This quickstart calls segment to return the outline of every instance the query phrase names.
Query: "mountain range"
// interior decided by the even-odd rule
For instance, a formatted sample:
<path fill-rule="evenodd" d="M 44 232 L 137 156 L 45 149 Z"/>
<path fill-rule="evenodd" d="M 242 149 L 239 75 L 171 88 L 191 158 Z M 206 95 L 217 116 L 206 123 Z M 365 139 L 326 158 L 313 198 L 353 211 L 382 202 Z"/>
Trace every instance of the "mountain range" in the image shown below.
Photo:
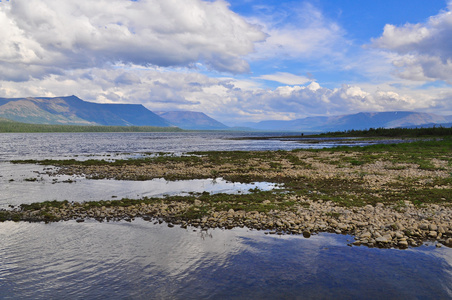
<path fill-rule="evenodd" d="M 141 105 L 135 104 L 101 104 L 84 101 L 75 96 L 64 97 L 48 98 L 44 97 L 28 98 L 0 98 L 0 117 L 20 122 L 40 124 L 92 125 L 149 126 L 167 127 L 172 125 L 169 122 L 150 111 Z"/>
<path fill-rule="evenodd" d="M 447 123 L 452 122 L 452 116 L 444 116 L 426 113 L 399 111 L 393 112 L 363 112 L 354 114 L 337 116 L 324 116 L 310 117 L 287 121 L 275 120 L 263 121 L 256 123 L 244 123 L 240 125 L 260 130 L 285 131 L 298 131 L 317 132 L 354 130 L 363 130 L 371 128 L 415 127 L 427 124 L 431 126 L 443 124 L 447 127 Z"/>
<path fill-rule="evenodd" d="M 215 120 L 200 112 L 160 112 L 157 114 L 149 110 L 142 105 L 138 104 L 101 104 L 84 101 L 75 96 L 69 96 L 67 97 L 56 97 L 52 98 L 46 97 L 10 98 L 0 98 L 0 117 L 15 121 L 26 123 L 43 124 L 86 125 L 127 126 L 150 126 L 165 127 L 176 126 L 183 129 L 206 130 L 227 129 L 227 126 Z"/>
<path fill-rule="evenodd" d="M 231 128 L 201 112 L 179 111 L 165 111 L 153 112 L 139 104 L 104 104 L 88 102 L 74 96 L 54 97 L 0 98 L 0 117 L 19 122 L 37 124 L 97 125 L 128 126 L 148 126 L 169 127 L 174 126 L 189 130 L 238 130 L 238 128 Z M 402 111 L 394 112 L 366 112 L 337 116 L 322 116 L 310 117 L 288 121 L 274 120 L 240 124 L 240 130 L 281 131 L 312 132 L 341 131 L 354 129 L 359 130 L 372 128 L 419 127 L 441 125 L 449 127 L 452 120 L 452 116 L 443 116 L 434 114 Z"/>
<path fill-rule="evenodd" d="M 229 127 L 210 117 L 201 112 L 183 111 L 170 111 L 166 112 L 154 112 L 172 124 L 182 129 L 193 130 L 227 130 Z"/>

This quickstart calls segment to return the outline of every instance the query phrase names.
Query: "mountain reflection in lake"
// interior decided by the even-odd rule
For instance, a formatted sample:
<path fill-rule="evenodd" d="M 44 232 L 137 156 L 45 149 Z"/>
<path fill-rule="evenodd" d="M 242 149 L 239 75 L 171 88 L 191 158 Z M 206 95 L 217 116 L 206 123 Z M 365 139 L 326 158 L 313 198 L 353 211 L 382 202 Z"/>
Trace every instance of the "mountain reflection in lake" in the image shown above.
<path fill-rule="evenodd" d="M 165 225 L 137 220 L 131 223 L 123 222 L 103 223 L 93 222 L 77 223 L 73 221 L 49 224 L 4 222 L 0 227 L 0 283 L 0 298 L 31 299 L 63 298 L 148 299 L 222 299 L 226 298 L 257 299 L 298 298 L 302 299 L 335 298 L 397 299 L 427 298 L 444 299 L 452 297 L 452 248 L 423 247 L 411 250 L 377 249 L 346 246 L 347 235 L 320 234 L 307 239 L 300 236 L 271 236 L 259 231 L 250 231 L 246 229 L 200 231 L 192 229 L 169 228 Z"/>

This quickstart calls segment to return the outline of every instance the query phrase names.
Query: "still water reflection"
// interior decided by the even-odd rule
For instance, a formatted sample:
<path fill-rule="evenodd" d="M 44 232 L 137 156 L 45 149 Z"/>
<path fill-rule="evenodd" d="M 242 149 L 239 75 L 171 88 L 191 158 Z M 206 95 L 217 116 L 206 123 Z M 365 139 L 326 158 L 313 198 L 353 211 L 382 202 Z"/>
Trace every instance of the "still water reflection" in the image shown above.
<path fill-rule="evenodd" d="M 78 202 L 108 200 L 115 200 L 124 198 L 135 199 L 140 199 L 144 197 L 161 197 L 165 195 L 186 195 L 190 193 L 198 193 L 207 192 L 212 194 L 219 193 L 235 194 L 240 193 L 246 193 L 251 189 L 270 190 L 278 188 L 277 184 L 266 182 L 244 183 L 227 181 L 221 178 L 171 181 L 160 178 L 143 181 L 111 180 L 91 180 L 83 177 L 60 175 L 62 176 L 50 176 L 46 174 L 44 169 L 48 169 L 48 166 L 13 164 L 4 162 L 0 162 L 0 204 L 0 209 L 6 209 L 11 205 L 30 204 L 30 203 L 56 200 L 61 201 L 65 200 Z"/>
<path fill-rule="evenodd" d="M 36 224 L 7 222 L 0 225 L 0 299 L 88 298 L 179 299 L 219 299 L 223 298 L 260 299 L 286 298 L 291 299 L 345 298 L 388 299 L 426 298 L 445 299 L 452 297 L 452 249 L 429 246 L 409 250 L 379 249 L 346 246 L 347 236 L 323 234 L 306 239 L 299 236 L 271 236 L 259 231 L 250 231 L 246 229 L 200 231 L 192 229 L 169 228 L 165 225 L 137 220 L 130 223 L 124 222 L 105 223 L 87 222 L 79 224 L 71 221 L 48 224 Z"/>
<path fill-rule="evenodd" d="M 164 224 L 155 224 L 138 219 L 130 223 L 124 222 L 101 223 L 90 221 L 79 223 L 72 221 L 47 224 L 40 223 L 8 222 L 0 223 L 0 299 L 225 299 L 329 299 L 333 298 L 380 299 L 452 299 L 452 248 L 428 246 L 407 250 L 375 249 L 347 246 L 349 236 L 322 234 L 305 239 L 301 236 L 275 236 L 245 229 L 199 231 L 193 229 L 169 228 Z M 249 187 L 220 182 L 192 182 L 188 188 L 183 182 L 170 183 L 157 180 L 147 182 L 99 181 L 65 177 L 51 178 L 43 174 L 43 167 L 34 165 L 14 165 L 7 162 L 14 159 L 73 158 L 78 159 L 132 157 L 161 151 L 175 153 L 213 150 L 270 150 L 333 146 L 341 142 L 317 142 L 309 145 L 287 140 L 230 140 L 247 134 L 210 133 L 156 134 L 94 134 L 0 134 L 0 209 L 7 205 L 63 198 L 78 201 L 129 197 L 131 192 L 139 197 L 172 192 L 209 191 L 232 192 Z M 68 179 L 76 183 L 64 183 Z"/>

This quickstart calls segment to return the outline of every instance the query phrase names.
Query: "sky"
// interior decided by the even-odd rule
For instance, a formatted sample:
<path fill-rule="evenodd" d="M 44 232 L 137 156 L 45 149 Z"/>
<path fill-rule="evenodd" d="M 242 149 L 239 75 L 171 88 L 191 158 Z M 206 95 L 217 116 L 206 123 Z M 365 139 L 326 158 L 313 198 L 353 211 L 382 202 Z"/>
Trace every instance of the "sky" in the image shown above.
<path fill-rule="evenodd" d="M 90 102 L 142 104 L 153 112 L 179 110 L 200 111 L 230 126 L 265 120 L 290 120 L 312 116 L 331 116 L 362 112 L 413 111 L 452 115 L 452 0 L 385 0 L 373 1 L 351 0 L 266 1 L 262 0 L 134 0 L 0 0 L 0 98 L 75 96 Z"/>

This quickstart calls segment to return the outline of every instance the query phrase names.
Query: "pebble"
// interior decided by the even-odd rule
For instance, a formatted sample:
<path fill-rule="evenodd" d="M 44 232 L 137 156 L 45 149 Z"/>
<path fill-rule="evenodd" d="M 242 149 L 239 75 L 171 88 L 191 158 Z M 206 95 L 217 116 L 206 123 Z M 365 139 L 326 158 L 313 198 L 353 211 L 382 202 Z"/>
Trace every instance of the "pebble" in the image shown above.
<path fill-rule="evenodd" d="M 395 209 L 388 205 L 378 204 L 374 207 L 369 206 L 350 208 L 340 207 L 331 202 L 325 202 L 321 203 L 303 199 L 301 204 L 293 211 L 272 210 L 265 213 L 256 211 L 248 212 L 242 210 L 210 211 L 200 219 L 186 219 L 178 217 L 191 208 L 195 211 L 205 204 L 198 200 L 193 203 L 177 202 L 164 203 L 160 202 L 148 204 L 142 203 L 125 207 L 116 206 L 90 207 L 78 203 L 68 204 L 61 208 L 51 208 L 33 211 L 21 211 L 20 206 L 5 212 L 10 212 L 10 219 L 18 219 L 12 215 L 17 214 L 20 220 L 36 222 L 50 222 L 64 220 L 75 220 L 80 223 L 89 218 L 101 221 L 106 220 L 123 220 L 130 221 L 135 217 L 140 217 L 145 220 L 160 223 L 164 221 L 168 223 L 168 227 L 174 227 L 174 224 L 181 224 L 182 229 L 191 226 L 205 228 L 221 228 L 230 229 L 236 227 L 246 227 L 253 229 L 265 230 L 270 234 L 302 234 L 305 238 L 319 232 L 333 232 L 339 234 L 348 234 L 356 236 L 353 245 L 361 245 L 383 247 L 394 247 L 405 248 L 409 246 L 418 246 L 427 240 L 436 241 L 452 248 L 452 207 L 427 206 L 422 208 L 417 208 L 412 205 L 406 205 L 405 214 L 401 214 Z M 436 213 L 439 209 L 442 213 Z"/>

